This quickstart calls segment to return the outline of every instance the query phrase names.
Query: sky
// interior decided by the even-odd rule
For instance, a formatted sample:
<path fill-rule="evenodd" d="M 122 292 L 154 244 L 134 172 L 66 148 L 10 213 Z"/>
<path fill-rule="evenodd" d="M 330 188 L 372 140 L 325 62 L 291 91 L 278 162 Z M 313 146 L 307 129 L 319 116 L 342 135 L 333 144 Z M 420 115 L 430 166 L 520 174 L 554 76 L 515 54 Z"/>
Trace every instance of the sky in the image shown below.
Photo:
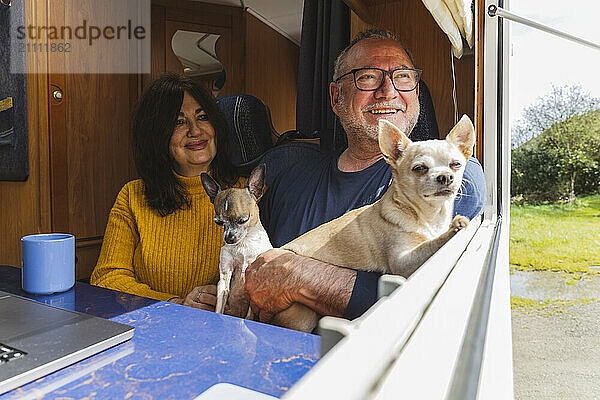
<path fill-rule="evenodd" d="M 521 117 L 524 108 L 536 102 L 537 98 L 549 92 L 552 85 L 579 84 L 593 96 L 600 97 L 600 51 L 561 38 L 515 22 L 510 22 L 511 47 L 510 54 L 510 79 L 509 104 L 511 124 Z M 507 9 L 516 14 L 595 43 L 600 44 L 600 0 L 511 0 Z"/>

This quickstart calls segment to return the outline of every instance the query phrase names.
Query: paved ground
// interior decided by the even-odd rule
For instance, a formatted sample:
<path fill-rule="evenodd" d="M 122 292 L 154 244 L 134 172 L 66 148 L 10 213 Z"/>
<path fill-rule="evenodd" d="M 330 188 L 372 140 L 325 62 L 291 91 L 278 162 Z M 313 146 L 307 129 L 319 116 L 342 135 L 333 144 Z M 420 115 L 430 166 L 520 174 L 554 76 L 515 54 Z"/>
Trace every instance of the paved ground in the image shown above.
<path fill-rule="evenodd" d="M 580 287 L 586 289 L 579 292 L 577 283 L 568 285 L 573 286 L 573 294 L 570 300 L 540 299 L 535 295 L 529 296 L 536 300 L 530 300 L 526 298 L 527 293 L 514 293 L 520 297 L 513 300 L 512 319 L 515 399 L 532 400 L 600 399 L 600 301 L 590 298 L 589 285 L 590 279 L 581 281 Z M 596 297 L 600 299 L 600 279 L 593 280 L 599 283 Z M 535 275 L 535 279 L 539 281 L 539 275 Z"/>

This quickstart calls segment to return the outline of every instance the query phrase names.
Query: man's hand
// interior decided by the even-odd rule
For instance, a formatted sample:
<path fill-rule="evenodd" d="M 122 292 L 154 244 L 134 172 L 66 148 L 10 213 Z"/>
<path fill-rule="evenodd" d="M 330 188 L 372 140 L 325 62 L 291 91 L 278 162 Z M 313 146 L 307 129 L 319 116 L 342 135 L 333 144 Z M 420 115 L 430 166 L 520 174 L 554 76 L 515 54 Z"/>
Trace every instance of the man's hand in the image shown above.
<path fill-rule="evenodd" d="M 274 314 L 287 308 L 299 298 L 298 294 L 299 284 L 298 279 L 295 274 L 299 261 L 299 256 L 290 251 L 276 248 L 262 253 L 247 269 L 245 274 L 246 280 L 245 288 L 249 295 L 251 303 L 251 307 L 254 314 L 259 316 L 260 321 L 269 322 Z"/>
<path fill-rule="evenodd" d="M 273 315 L 287 308 L 294 302 L 302 303 L 322 315 L 342 316 L 350 298 L 356 277 L 356 271 L 332 265 L 310 258 L 298 255 L 290 251 L 276 248 L 267 251 L 260 255 L 246 270 L 246 290 L 249 295 L 252 309 L 262 322 L 269 322 Z"/>
<path fill-rule="evenodd" d="M 171 302 L 205 310 L 214 312 L 215 310 L 217 289 L 216 285 L 206 285 L 194 288 L 184 299 L 180 298 L 177 298 L 170 300 Z"/>

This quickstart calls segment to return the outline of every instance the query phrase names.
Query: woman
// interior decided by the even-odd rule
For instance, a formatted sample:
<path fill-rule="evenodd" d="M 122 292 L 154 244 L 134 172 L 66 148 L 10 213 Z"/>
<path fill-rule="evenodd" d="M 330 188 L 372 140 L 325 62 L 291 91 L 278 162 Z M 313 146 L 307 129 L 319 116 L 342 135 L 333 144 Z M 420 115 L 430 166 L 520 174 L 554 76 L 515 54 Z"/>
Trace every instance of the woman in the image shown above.
<path fill-rule="evenodd" d="M 206 171 L 224 187 L 244 187 L 231 163 L 227 135 L 227 123 L 214 99 L 201 87 L 187 78 L 169 74 L 154 81 L 144 92 L 137 106 L 133 123 L 133 156 L 140 179 L 129 182 L 120 191 L 110 214 L 99 259 L 90 279 L 92 284 L 152 298 L 208 309 L 214 309 L 220 249 L 223 243 L 222 230 L 213 222 L 214 210 L 201 184 L 200 174 Z"/>

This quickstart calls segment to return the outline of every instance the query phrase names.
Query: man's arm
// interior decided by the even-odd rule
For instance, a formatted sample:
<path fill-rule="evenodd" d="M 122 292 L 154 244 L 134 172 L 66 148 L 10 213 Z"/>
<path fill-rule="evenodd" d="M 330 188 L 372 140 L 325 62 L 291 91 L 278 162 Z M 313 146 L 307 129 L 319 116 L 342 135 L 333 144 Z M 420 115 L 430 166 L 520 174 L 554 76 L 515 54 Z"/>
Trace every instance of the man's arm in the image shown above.
<path fill-rule="evenodd" d="M 357 271 L 333 265 L 296 254 L 287 250 L 279 249 L 272 249 L 260 255 L 246 270 L 246 289 L 249 294 L 253 312 L 258 313 L 261 321 L 269 321 L 274 314 L 287 308 L 294 302 L 303 304 L 322 315 L 340 316 L 344 315 L 353 292 Z"/>

